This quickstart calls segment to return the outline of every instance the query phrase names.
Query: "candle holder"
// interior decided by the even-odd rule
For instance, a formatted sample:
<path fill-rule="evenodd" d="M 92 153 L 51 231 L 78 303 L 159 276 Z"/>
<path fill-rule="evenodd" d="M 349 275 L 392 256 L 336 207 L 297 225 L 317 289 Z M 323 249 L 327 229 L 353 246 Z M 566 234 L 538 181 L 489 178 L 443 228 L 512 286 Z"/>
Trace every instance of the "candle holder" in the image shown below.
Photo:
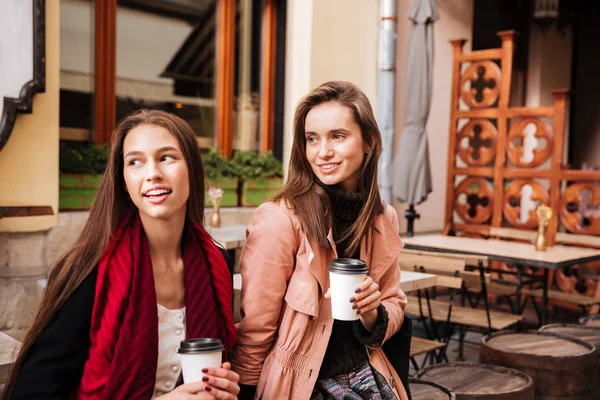
<path fill-rule="evenodd" d="M 535 247 L 537 251 L 546 251 L 547 245 L 546 231 L 549 221 L 552 217 L 553 213 L 551 208 L 543 204 L 541 204 L 537 207 L 536 212 L 538 219 L 538 232 L 535 241 Z"/>

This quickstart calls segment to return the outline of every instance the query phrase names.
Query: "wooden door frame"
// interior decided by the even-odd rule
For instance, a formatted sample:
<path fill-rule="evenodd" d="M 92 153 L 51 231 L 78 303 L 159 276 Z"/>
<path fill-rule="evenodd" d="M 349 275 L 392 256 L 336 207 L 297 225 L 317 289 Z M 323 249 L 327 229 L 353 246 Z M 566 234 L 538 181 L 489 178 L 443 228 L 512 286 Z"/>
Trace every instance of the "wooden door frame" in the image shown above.
<path fill-rule="evenodd" d="M 233 146 L 233 121 L 235 70 L 235 30 L 236 0 L 217 0 L 217 54 L 216 97 L 217 101 L 216 120 L 216 125 L 217 147 L 223 155 L 229 158 L 232 156 Z"/>
<path fill-rule="evenodd" d="M 117 2 L 113 0 L 96 0 L 95 31 L 95 94 L 94 143 L 99 144 L 109 143 L 116 123 L 116 32 Z M 233 111 L 234 107 L 235 59 L 236 0 L 217 0 L 217 56 L 216 97 L 217 101 L 216 118 L 216 129 L 217 147 L 224 156 L 231 157 L 233 150 Z M 274 128 L 275 100 L 277 9 L 279 0 L 265 0 L 263 11 L 263 50 L 261 54 L 261 99 L 260 116 L 261 152 L 273 150 L 274 142 Z"/>
<path fill-rule="evenodd" d="M 265 153 L 270 150 L 273 150 L 274 140 L 275 89 L 276 69 L 276 57 L 277 43 L 276 39 L 277 23 L 277 0 L 265 0 L 263 11 L 263 44 L 261 60 L 261 103 L 260 112 L 261 152 Z"/>
<path fill-rule="evenodd" d="M 113 0 L 96 0 L 95 25 L 95 81 L 94 108 L 95 112 L 94 119 L 94 143 L 99 144 L 110 143 L 111 136 L 116 124 L 116 24 L 117 2 Z"/>

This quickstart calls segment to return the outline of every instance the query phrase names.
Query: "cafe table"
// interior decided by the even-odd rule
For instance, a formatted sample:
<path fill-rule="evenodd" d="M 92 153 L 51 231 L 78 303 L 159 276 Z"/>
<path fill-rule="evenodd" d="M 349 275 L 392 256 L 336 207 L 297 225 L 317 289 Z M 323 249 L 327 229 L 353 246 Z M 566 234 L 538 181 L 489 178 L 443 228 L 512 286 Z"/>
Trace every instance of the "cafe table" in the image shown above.
<path fill-rule="evenodd" d="M 211 227 L 208 223 L 204 228 L 208 234 L 212 237 L 214 241 L 225 249 L 229 254 L 234 263 L 232 274 L 239 271 L 239 264 L 237 261 L 237 252 L 243 248 L 246 240 L 246 225 L 234 224 L 225 225 L 218 227 Z"/>
<path fill-rule="evenodd" d="M 229 225 L 225 225 L 218 227 L 211 227 L 210 225 L 204 226 L 207 232 L 213 239 L 215 241 L 223 246 L 226 250 L 230 251 L 243 248 L 246 240 L 246 225 L 238 224 L 233 224 Z"/>
<path fill-rule="evenodd" d="M 0 386 L 6 383 L 10 369 L 14 361 L 14 357 L 20 346 L 20 342 L 16 340 L 2 332 L 0 332 Z"/>
<path fill-rule="evenodd" d="M 484 240 L 482 239 L 448 236 L 437 234 L 421 235 L 403 239 L 406 248 L 423 251 L 452 253 L 476 256 L 485 256 L 490 260 L 495 260 L 504 262 L 508 265 L 516 267 L 519 271 L 517 278 L 521 279 L 523 267 L 529 267 L 543 269 L 543 277 L 540 281 L 542 285 L 542 309 L 540 321 L 541 325 L 545 325 L 547 320 L 548 290 L 548 280 L 549 270 L 556 270 L 579 264 L 600 260 L 600 250 L 585 248 L 557 245 L 550 247 L 545 251 L 537 251 L 533 244 L 493 239 Z"/>
<path fill-rule="evenodd" d="M 421 289 L 425 289 L 431 287 L 436 286 L 437 280 L 437 276 L 433 274 L 409 271 L 401 271 L 401 277 L 400 288 L 405 292 L 407 292 Z M 234 290 L 241 290 L 242 284 L 242 279 L 241 274 L 238 273 L 233 276 L 234 286 Z"/>

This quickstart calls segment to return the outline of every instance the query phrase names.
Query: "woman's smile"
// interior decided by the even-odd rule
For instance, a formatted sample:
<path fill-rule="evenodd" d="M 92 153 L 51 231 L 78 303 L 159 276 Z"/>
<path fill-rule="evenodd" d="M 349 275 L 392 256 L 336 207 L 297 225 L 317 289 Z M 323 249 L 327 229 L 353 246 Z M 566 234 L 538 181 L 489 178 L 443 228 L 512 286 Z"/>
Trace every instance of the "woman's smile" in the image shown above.
<path fill-rule="evenodd" d="M 153 204 L 159 204 L 166 200 L 172 192 L 172 191 L 169 187 L 162 186 L 158 187 L 154 187 L 146 191 L 143 195 L 145 199 L 149 202 Z"/>
<path fill-rule="evenodd" d="M 338 168 L 341 163 L 329 163 L 327 164 L 319 165 L 320 170 L 325 174 L 331 174 L 337 171 Z"/>

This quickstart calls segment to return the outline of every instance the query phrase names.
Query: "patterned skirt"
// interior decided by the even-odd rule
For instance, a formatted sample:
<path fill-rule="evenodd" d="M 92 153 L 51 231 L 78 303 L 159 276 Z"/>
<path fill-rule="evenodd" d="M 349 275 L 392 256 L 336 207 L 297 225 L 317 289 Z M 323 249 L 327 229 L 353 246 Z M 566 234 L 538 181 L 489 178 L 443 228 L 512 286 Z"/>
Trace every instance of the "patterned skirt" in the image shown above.
<path fill-rule="evenodd" d="M 334 378 L 324 378 L 317 381 L 311 396 L 310 400 L 397 400 L 397 398 L 383 376 L 366 362 L 358 367 L 348 374 L 340 375 Z"/>

